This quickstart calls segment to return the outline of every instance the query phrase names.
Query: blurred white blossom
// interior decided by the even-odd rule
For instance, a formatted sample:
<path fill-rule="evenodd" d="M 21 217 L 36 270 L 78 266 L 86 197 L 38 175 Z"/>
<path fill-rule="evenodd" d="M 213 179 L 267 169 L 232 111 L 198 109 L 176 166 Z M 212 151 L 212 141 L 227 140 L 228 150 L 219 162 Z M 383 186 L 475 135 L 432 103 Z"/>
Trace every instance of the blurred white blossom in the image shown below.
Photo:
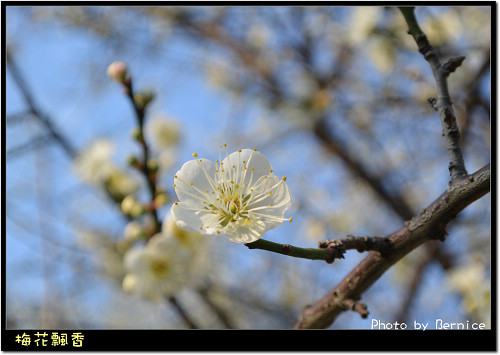
<path fill-rule="evenodd" d="M 126 196 L 134 193 L 139 190 L 139 184 L 133 177 L 121 170 L 111 159 L 114 151 L 114 147 L 110 141 L 103 139 L 97 139 L 90 146 L 83 150 L 81 154 L 75 159 L 73 167 L 77 175 L 85 182 L 96 186 L 105 187 L 107 190 L 115 199 L 120 200 Z"/>
<path fill-rule="evenodd" d="M 125 226 L 124 233 L 123 237 L 124 236 L 125 240 L 129 241 L 133 241 L 142 237 L 146 235 L 141 224 L 136 221 L 131 221 Z"/>
<path fill-rule="evenodd" d="M 478 320 L 489 324 L 490 318 L 490 302 L 491 288 L 490 283 L 486 275 L 484 266 L 481 262 L 479 258 L 473 258 L 469 263 L 455 268 L 450 272 L 449 285 L 452 289 L 460 293 L 463 297 L 463 301 L 462 305 L 467 312 L 475 316 Z"/>
<path fill-rule="evenodd" d="M 354 8 L 351 17 L 351 19 L 348 30 L 348 37 L 353 44 L 359 44 L 367 39 L 367 38 L 370 33 L 375 27 L 380 20 L 382 16 L 383 8 L 375 6 L 360 6 Z"/>
<path fill-rule="evenodd" d="M 177 243 L 182 252 L 189 255 L 189 264 L 186 269 L 189 273 L 189 278 L 190 286 L 195 287 L 202 284 L 213 275 L 212 271 L 215 266 L 213 260 L 213 256 L 209 249 L 210 247 L 210 239 L 205 236 L 198 233 L 185 230 L 178 227 L 172 215 L 168 213 L 164 220 L 162 227 L 162 233 L 165 237 L 174 239 Z"/>
<path fill-rule="evenodd" d="M 156 115 L 150 118 L 146 123 L 146 132 L 149 137 L 152 137 L 154 146 L 160 149 L 168 148 L 174 146 L 178 144 L 180 140 L 180 128 L 179 124 L 175 119 L 163 116 L 164 115 Z"/>
<path fill-rule="evenodd" d="M 251 26 L 247 33 L 247 41 L 254 49 L 261 50 L 265 49 L 270 41 L 271 33 L 265 25 L 261 24 L 256 24 Z"/>
<path fill-rule="evenodd" d="M 145 297 L 157 302 L 179 291 L 186 285 L 189 275 L 187 268 L 190 261 L 189 254 L 183 250 L 173 238 L 167 238 L 161 233 L 152 237 L 145 246 L 137 246 L 131 249 L 125 254 L 124 265 L 127 274 L 124 278 L 122 283 L 124 291 L 140 296 Z"/>
<path fill-rule="evenodd" d="M 111 159 L 114 148 L 110 141 L 103 139 L 97 139 L 90 146 L 83 150 L 81 154 L 77 157 L 74 163 L 74 167 L 77 173 L 82 180 L 90 184 L 101 184 L 110 174 L 112 167 Z"/>

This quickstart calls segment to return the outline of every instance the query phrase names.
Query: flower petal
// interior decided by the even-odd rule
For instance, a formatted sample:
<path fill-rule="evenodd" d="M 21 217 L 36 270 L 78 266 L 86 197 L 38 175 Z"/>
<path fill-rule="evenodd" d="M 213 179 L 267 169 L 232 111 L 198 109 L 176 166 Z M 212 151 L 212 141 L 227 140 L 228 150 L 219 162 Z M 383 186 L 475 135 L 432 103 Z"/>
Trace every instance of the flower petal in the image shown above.
<path fill-rule="evenodd" d="M 265 175 L 269 176 L 273 174 L 271 165 L 269 161 L 261 152 L 255 151 L 252 149 L 244 149 L 240 152 L 238 151 L 231 154 L 223 160 L 223 166 L 234 170 L 234 174 L 239 171 L 242 179 L 233 179 L 239 182 L 238 183 L 242 185 L 246 184 L 249 185 L 255 182 L 260 177 Z"/>
<path fill-rule="evenodd" d="M 224 233 L 232 242 L 239 243 L 250 243 L 255 241 L 259 239 L 263 236 L 267 229 L 265 228 L 267 227 L 263 222 L 259 220 L 255 220 L 255 221 L 247 226 L 243 226 L 241 225 L 236 228 L 232 229 L 225 229 Z"/>
<path fill-rule="evenodd" d="M 201 195 L 200 191 L 213 191 L 214 178 L 216 170 L 216 164 L 210 160 L 202 159 L 195 159 L 186 162 L 176 174 L 176 178 L 174 180 L 176 193 L 179 200 L 187 206 L 195 206 L 203 208 L 200 198 L 195 197 Z"/>
<path fill-rule="evenodd" d="M 202 213 L 193 211 L 185 206 L 182 202 L 178 202 L 177 204 L 173 204 L 171 210 L 171 214 L 176 222 L 177 226 L 182 229 L 193 232 L 202 233 L 207 233 L 203 228 L 204 224 L 201 218 L 203 214 Z"/>

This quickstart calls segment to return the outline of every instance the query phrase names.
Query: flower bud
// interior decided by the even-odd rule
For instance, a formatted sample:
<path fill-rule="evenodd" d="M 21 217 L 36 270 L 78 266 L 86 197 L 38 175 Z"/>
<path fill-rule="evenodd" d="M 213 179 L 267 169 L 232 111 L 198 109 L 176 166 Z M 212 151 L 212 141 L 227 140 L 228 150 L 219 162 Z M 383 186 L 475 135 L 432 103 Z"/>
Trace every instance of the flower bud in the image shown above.
<path fill-rule="evenodd" d="M 136 200 L 132 195 L 128 195 L 130 196 L 125 197 L 121 203 L 121 208 L 123 213 L 130 216 L 135 217 L 137 217 L 143 215 L 146 211 L 143 205 Z"/>
<path fill-rule="evenodd" d="M 134 95 L 134 101 L 136 105 L 139 109 L 144 109 L 154 98 L 154 93 L 150 90 L 144 90 L 140 92 L 135 94 Z"/>
<path fill-rule="evenodd" d="M 135 167 L 139 164 L 139 160 L 138 159 L 135 155 L 132 154 L 128 156 L 127 160 L 129 165 L 133 167 Z"/>
<path fill-rule="evenodd" d="M 139 142 L 142 141 L 143 137 L 141 136 L 143 135 L 140 128 L 138 127 L 134 127 L 130 132 L 130 136 L 135 140 Z"/>
<path fill-rule="evenodd" d="M 141 238 L 145 236 L 145 234 L 140 224 L 134 221 L 132 221 L 127 224 L 124 230 L 124 236 L 125 240 L 129 241 L 133 241 L 137 239 Z"/>
<path fill-rule="evenodd" d="M 107 67 L 107 75 L 114 80 L 118 82 L 123 84 L 126 82 L 127 76 L 127 67 L 125 63 L 120 61 L 116 61 Z"/>
<path fill-rule="evenodd" d="M 134 197 L 130 195 L 129 195 L 122 200 L 121 205 L 122 212 L 128 215 L 132 215 L 132 209 L 133 211 L 135 204 L 136 206 L 136 201 Z"/>
<path fill-rule="evenodd" d="M 154 203 L 157 208 L 164 205 L 168 202 L 168 198 L 166 194 L 165 193 L 161 193 L 157 195 L 154 200 Z"/>
<path fill-rule="evenodd" d="M 150 173 L 154 173 L 158 172 L 159 166 L 157 160 L 153 158 L 150 158 L 147 163 L 147 166 L 150 172 Z"/>

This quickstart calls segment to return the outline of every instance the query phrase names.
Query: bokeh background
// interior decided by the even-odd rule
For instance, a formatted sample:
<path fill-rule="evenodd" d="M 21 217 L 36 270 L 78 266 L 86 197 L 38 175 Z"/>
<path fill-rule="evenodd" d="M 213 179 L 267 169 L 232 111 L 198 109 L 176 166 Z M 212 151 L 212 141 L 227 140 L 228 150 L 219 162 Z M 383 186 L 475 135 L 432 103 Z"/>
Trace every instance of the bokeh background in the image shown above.
<path fill-rule="evenodd" d="M 437 95 L 430 66 L 419 53 L 398 8 L 361 6 L 355 7 L 95 7 L 7 6 L 5 29 L 7 49 L 5 138 L 6 168 L 6 298 L 7 328 L 138 329 L 188 328 L 187 318 L 198 328 L 285 329 L 293 327 L 303 307 L 314 302 L 336 286 L 364 256 L 354 250 L 332 264 L 277 255 L 232 243 L 222 236 L 201 236 L 187 247 L 196 252 L 196 266 L 190 268 L 184 287 L 155 300 L 124 290 L 125 254 L 148 241 L 149 214 L 125 216 L 121 202 L 132 195 L 137 203 L 151 203 L 143 176 L 127 162 L 141 153 L 141 146 L 130 136 L 137 124 L 132 106 L 119 84 L 106 75 L 108 66 L 115 61 L 126 62 L 135 90 L 153 93 L 154 99 L 146 108 L 145 135 L 159 168 L 157 183 L 168 197 L 157 213 L 165 221 L 174 199 L 173 174 L 196 152 L 201 158 L 219 159 L 219 146 L 226 143 L 230 152 L 240 148 L 256 148 L 268 157 L 277 176 L 286 176 L 294 204 L 287 213 L 294 220 L 266 233 L 266 240 L 313 248 L 320 240 L 356 235 L 382 236 L 391 233 L 445 191 L 449 180 L 448 159 L 438 116 L 426 100 Z M 430 322 L 430 329 L 438 317 L 448 322 L 490 322 L 490 198 L 488 194 L 462 212 L 449 227 L 446 242 L 430 243 L 414 251 L 383 275 L 362 297 L 371 315 L 363 320 L 356 312 L 344 312 L 330 328 L 337 329 L 370 329 L 372 318 L 384 322 Z M 466 55 L 465 63 L 447 80 L 459 123 L 466 166 L 470 174 L 490 162 L 490 7 L 441 7 L 417 7 L 417 20 L 444 62 L 453 56 Z"/>

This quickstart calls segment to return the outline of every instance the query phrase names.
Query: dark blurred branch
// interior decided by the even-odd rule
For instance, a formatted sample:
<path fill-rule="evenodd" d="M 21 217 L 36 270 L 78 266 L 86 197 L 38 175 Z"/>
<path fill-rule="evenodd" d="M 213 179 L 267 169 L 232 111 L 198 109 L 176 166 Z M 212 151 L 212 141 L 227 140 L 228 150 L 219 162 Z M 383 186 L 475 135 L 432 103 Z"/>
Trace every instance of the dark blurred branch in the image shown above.
<path fill-rule="evenodd" d="M 446 140 L 450 163 L 449 168 L 452 184 L 457 178 L 461 178 L 467 175 L 463 156 L 460 144 L 460 135 L 448 88 L 447 81 L 448 75 L 461 65 L 465 57 L 454 57 L 442 66 L 436 50 L 429 42 L 425 34 L 420 28 L 414 13 L 414 7 L 399 7 L 409 27 L 408 33 L 415 39 L 419 51 L 430 65 L 436 81 L 438 98 L 429 100 L 432 105 L 439 114 L 443 130 L 443 135 Z"/>
<path fill-rule="evenodd" d="M 393 251 L 383 256 L 379 253 L 371 251 L 349 274 L 339 285 L 314 304 L 305 308 L 295 326 L 296 329 L 315 328 L 324 328 L 329 326 L 341 312 L 346 310 L 345 301 L 350 300 L 357 301 L 366 290 L 375 282 L 394 264 L 417 247 L 429 241 L 438 239 L 443 240 L 447 234 L 445 228 L 463 209 L 486 194 L 490 191 L 490 164 L 464 179 L 458 181 L 430 205 L 401 228 L 386 237 L 391 240 Z"/>
<path fill-rule="evenodd" d="M 489 102 L 484 102 L 480 95 L 479 86 L 480 81 L 490 68 L 490 51 L 489 49 L 485 52 L 483 61 L 476 73 L 471 77 L 466 87 L 467 89 L 463 98 L 460 100 L 461 104 L 457 106 L 457 113 L 458 117 L 462 123 L 462 127 L 461 144 L 464 145 L 470 132 L 469 128 L 472 123 L 472 117 L 474 108 L 479 107 L 483 109 L 489 121 L 490 118 L 490 107 Z"/>
<path fill-rule="evenodd" d="M 404 322 L 406 318 L 411 305 L 421 284 L 422 279 L 427 268 L 435 259 L 439 246 L 438 242 L 429 242 L 428 247 L 424 256 L 412 267 L 413 275 L 411 275 L 411 280 L 408 286 L 406 298 L 396 318 L 398 322 Z"/>
<path fill-rule="evenodd" d="M 28 142 L 9 149 L 6 152 L 6 156 L 10 159 L 20 156 L 22 154 L 37 148 L 39 148 L 51 142 L 51 139 L 54 137 L 51 135 L 40 135 L 35 137 L 34 137 Z"/>
<path fill-rule="evenodd" d="M 371 186 L 378 196 L 390 206 L 394 212 L 404 220 L 410 219 L 414 214 L 403 198 L 396 193 L 391 193 L 382 183 L 379 178 L 371 174 L 362 163 L 354 159 L 344 146 L 337 141 L 332 135 L 326 123 L 326 118 L 322 119 L 318 120 L 314 128 L 314 133 L 318 138 L 331 153 L 341 158 L 344 163 L 351 173 L 362 179 Z"/>
<path fill-rule="evenodd" d="M 32 113 L 29 109 L 28 111 L 19 112 L 17 113 L 13 113 L 7 114 L 6 118 L 6 122 L 9 126 L 10 125 L 16 124 L 22 122 L 29 117 Z"/>
<path fill-rule="evenodd" d="M 174 296 L 170 296 L 167 300 L 176 310 L 179 315 L 183 320 L 185 322 L 189 329 L 199 329 L 199 328 L 195 322 L 191 319 L 189 315 L 186 311 Z"/>
<path fill-rule="evenodd" d="M 29 108 L 30 113 L 32 113 L 34 117 L 38 118 L 41 123 L 46 127 L 52 137 L 56 140 L 71 159 L 76 158 L 77 152 L 63 134 L 54 126 L 53 120 L 39 110 L 27 85 L 12 55 L 9 50 L 7 50 L 6 57 L 8 67 L 13 78 L 20 90 Z"/>
<path fill-rule="evenodd" d="M 226 329 L 236 329 L 226 309 L 218 305 L 214 302 L 210 296 L 210 286 L 206 286 L 197 290 L 200 296 L 209 307 L 217 316 Z"/>

